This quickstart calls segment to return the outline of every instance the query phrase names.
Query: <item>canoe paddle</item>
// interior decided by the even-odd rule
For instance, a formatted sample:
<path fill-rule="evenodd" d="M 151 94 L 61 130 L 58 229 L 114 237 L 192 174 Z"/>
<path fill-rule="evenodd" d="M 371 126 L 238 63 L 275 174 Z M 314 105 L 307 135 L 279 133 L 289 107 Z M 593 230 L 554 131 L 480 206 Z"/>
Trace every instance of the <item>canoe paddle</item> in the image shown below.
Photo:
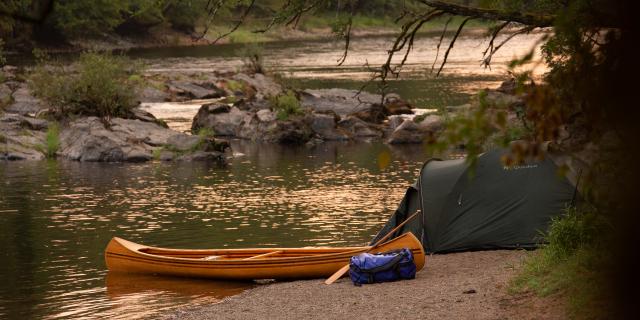
<path fill-rule="evenodd" d="M 365 253 L 370 251 L 374 249 L 383 243 L 392 235 L 407 223 L 411 220 L 417 216 L 420 211 L 421 210 L 417 210 L 417 211 L 404 221 L 389 232 L 382 238 L 378 241 L 371 247 L 365 251 Z M 349 269 L 350 265 L 348 264 L 341 268 L 323 282 L 327 285 L 330 285 L 343 276 Z"/>

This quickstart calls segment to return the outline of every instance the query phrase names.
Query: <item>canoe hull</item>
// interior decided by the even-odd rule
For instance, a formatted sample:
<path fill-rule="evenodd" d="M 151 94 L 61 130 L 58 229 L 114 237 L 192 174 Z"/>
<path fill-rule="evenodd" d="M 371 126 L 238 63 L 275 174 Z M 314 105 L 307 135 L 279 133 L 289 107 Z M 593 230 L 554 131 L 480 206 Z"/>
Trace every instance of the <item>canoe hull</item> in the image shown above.
<path fill-rule="evenodd" d="M 290 279 L 305 279 L 327 277 L 348 263 L 351 256 L 367 251 L 371 247 L 325 248 L 280 248 L 258 249 L 192 250 L 168 249 L 150 247 L 141 245 L 118 238 L 112 238 L 105 251 L 105 258 L 108 269 L 112 272 L 145 273 L 190 277 L 236 280 L 271 279 L 285 280 Z M 412 250 L 418 270 L 423 268 L 425 261 L 424 251 L 420 242 L 412 234 L 408 233 L 377 247 L 370 252 L 379 252 L 406 247 Z M 274 251 L 282 251 L 279 254 L 262 258 L 248 259 Z M 206 256 L 219 256 L 224 258 L 216 260 L 205 260 Z"/>

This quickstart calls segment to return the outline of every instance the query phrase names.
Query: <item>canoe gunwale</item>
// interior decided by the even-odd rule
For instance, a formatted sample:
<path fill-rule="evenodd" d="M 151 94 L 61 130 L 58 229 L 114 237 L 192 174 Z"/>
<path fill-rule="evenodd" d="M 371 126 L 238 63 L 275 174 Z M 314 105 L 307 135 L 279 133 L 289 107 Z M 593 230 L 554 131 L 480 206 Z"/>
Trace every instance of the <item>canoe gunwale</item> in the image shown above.
<path fill-rule="evenodd" d="M 199 253 L 204 255 L 207 252 L 215 251 L 215 249 L 202 249 L 201 253 L 199 249 L 194 250 L 170 249 L 140 245 L 120 238 L 113 238 L 117 241 L 132 253 L 139 256 L 170 261 L 174 261 L 195 262 L 213 264 L 228 264 L 240 262 L 244 264 L 249 264 L 252 262 L 276 261 L 281 262 L 294 262 L 301 259 L 308 260 L 315 258 L 320 258 L 324 260 L 345 255 L 352 255 L 356 253 L 368 250 L 371 246 L 355 247 L 344 247 L 344 251 L 340 252 L 323 253 L 321 252 L 313 254 L 303 255 L 291 257 L 269 257 L 244 260 L 246 258 L 228 258 L 217 260 L 206 260 L 202 258 L 193 258 L 175 257 L 144 252 L 143 250 L 157 250 L 177 253 L 186 252 L 197 254 Z M 285 253 L 289 250 L 302 251 L 306 248 L 268 248 L 265 253 L 273 251 L 281 251 Z M 255 253 L 257 249 L 227 249 L 236 253 Z M 338 250 L 342 248 L 328 247 L 309 247 L 308 250 L 321 249 L 325 249 Z M 117 240 L 123 240 L 140 247 L 134 249 L 130 248 L 127 244 Z"/>

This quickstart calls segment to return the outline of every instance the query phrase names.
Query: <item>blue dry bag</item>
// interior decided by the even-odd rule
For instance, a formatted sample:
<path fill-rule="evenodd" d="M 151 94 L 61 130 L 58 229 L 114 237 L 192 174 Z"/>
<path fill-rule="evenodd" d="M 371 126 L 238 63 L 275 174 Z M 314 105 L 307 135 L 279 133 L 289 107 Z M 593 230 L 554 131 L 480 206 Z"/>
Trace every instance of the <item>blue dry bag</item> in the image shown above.
<path fill-rule="evenodd" d="M 416 271 L 416 267 L 411 249 L 403 248 L 404 249 L 394 250 L 376 254 L 364 253 L 354 256 L 350 260 L 350 275 L 351 279 L 355 285 L 359 285 L 363 284 L 394 281 L 405 279 L 411 279 L 415 278 Z"/>

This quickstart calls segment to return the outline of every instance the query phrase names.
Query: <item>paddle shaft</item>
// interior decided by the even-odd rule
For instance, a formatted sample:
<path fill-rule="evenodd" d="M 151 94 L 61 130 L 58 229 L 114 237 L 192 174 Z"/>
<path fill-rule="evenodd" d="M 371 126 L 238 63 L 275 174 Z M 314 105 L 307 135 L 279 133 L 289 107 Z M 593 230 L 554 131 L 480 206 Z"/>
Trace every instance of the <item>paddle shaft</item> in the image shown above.
<path fill-rule="evenodd" d="M 397 231 L 404 226 L 404 225 L 417 216 L 420 211 L 421 210 L 417 210 L 417 211 L 404 221 L 389 232 L 385 236 L 379 240 L 372 246 L 364 252 L 368 252 L 374 249 L 383 243 Z M 330 285 L 338 279 L 342 277 L 349 269 L 349 264 L 347 264 L 331 276 L 324 282 L 326 285 Z"/>

